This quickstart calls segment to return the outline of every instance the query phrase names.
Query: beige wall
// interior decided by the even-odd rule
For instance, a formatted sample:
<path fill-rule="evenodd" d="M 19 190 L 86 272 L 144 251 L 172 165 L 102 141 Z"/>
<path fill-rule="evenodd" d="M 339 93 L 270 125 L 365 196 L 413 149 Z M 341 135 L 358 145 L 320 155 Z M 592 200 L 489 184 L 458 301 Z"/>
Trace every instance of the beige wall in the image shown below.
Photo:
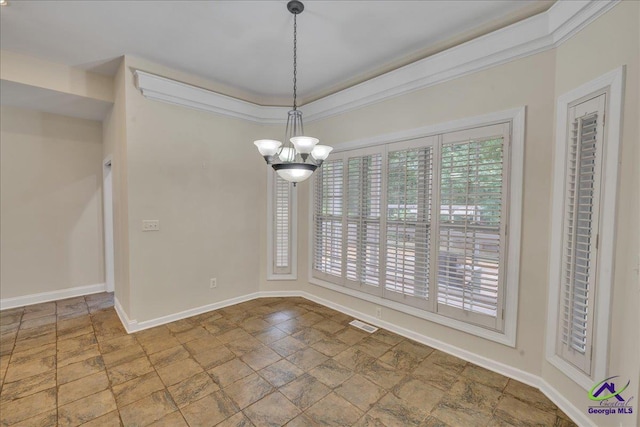
<path fill-rule="evenodd" d="M 637 271 L 640 253 L 639 238 L 640 233 L 639 180 L 639 133 L 640 111 L 639 106 L 640 58 L 640 1 L 624 1 L 614 8 L 557 49 L 556 86 L 556 97 L 561 95 L 613 69 L 626 65 L 626 71 L 621 148 L 620 156 L 614 277 L 611 316 L 608 375 L 620 375 L 624 381 L 632 379 L 631 389 L 624 397 L 635 396 L 634 409 L 638 408 L 640 368 L 640 342 L 637 338 L 640 327 L 640 317 L 638 307 L 640 292 L 640 284 Z M 585 398 L 586 392 L 559 372 L 555 367 L 543 361 L 543 378 L 585 412 L 590 401 Z M 592 417 L 600 425 L 637 425 L 637 414 Z"/>
<path fill-rule="evenodd" d="M 128 56 L 125 70 L 127 163 L 130 281 L 130 304 L 129 317 L 139 322 L 256 292 L 259 288 L 261 223 L 264 217 L 264 164 L 252 143 L 257 134 L 258 126 L 246 121 L 184 108 L 146 99 L 134 85 L 132 68 L 142 69 L 186 82 L 192 82 L 192 77 Z M 160 232 L 141 232 L 143 219 L 160 219 Z M 217 278 L 217 289 L 209 289 L 209 279 Z"/>
<path fill-rule="evenodd" d="M 102 187 L 102 127 L 100 122 L 72 118 L 3 106 L 0 110 L 0 215 L 1 241 L 0 264 L 1 295 L 2 299 L 103 283 Z"/>
<path fill-rule="evenodd" d="M 88 98 L 109 102 L 113 101 L 114 84 L 112 78 L 77 68 L 55 63 L 38 58 L 23 55 L 3 50 L 0 54 L 0 73 L 2 79 L 31 86 L 38 87 Z"/>

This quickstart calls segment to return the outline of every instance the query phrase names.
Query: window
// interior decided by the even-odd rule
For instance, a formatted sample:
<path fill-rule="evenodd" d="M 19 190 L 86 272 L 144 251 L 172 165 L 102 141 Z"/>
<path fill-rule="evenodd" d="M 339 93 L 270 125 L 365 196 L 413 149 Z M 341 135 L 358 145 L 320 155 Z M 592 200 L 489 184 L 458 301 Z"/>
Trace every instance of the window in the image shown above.
<path fill-rule="evenodd" d="M 506 236 L 509 223 L 511 121 L 450 132 L 336 153 L 314 178 L 312 283 L 354 290 L 356 296 L 370 295 L 378 298 L 371 301 L 415 314 L 469 331 L 494 339 L 498 336 L 505 337 L 504 316 L 507 292 L 508 244 Z M 495 339 L 513 345 L 515 334 L 507 340 Z M 508 308 L 515 314 L 517 303 Z"/>
<path fill-rule="evenodd" d="M 586 389 L 590 388 L 595 381 L 605 377 L 608 346 L 609 308 L 611 293 L 617 183 L 617 171 L 623 71 L 619 68 L 558 98 L 558 127 L 557 131 L 550 264 L 550 284 L 547 338 L 547 359 L 564 373 Z"/>
<path fill-rule="evenodd" d="M 297 220 L 296 197 L 296 188 L 286 181 L 278 176 L 273 169 L 269 166 L 267 179 L 268 189 L 268 243 L 269 247 L 268 254 L 268 280 L 293 280 L 297 278 L 296 257 L 297 253 L 296 236 Z"/>

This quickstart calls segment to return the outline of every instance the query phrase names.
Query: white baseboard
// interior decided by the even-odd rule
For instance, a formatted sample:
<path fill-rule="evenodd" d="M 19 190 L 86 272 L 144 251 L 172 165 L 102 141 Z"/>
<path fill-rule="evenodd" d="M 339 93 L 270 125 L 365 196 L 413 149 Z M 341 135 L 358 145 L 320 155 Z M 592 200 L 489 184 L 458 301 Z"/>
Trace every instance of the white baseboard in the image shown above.
<path fill-rule="evenodd" d="M 484 368 L 516 380 L 539 389 L 559 408 L 580 426 L 596 426 L 590 419 L 543 379 L 535 375 L 449 344 L 429 337 L 336 303 L 303 291 L 261 291 L 169 315 L 154 319 L 141 322 L 130 320 L 117 299 L 115 299 L 115 308 L 126 330 L 130 333 L 139 331 L 218 309 L 259 298 L 278 297 L 301 297 L 306 299 L 398 334 L 475 364 Z"/>
<path fill-rule="evenodd" d="M 214 303 L 168 315 L 157 318 L 139 322 L 134 319 L 130 319 L 127 314 L 123 309 L 117 298 L 114 298 L 114 307 L 124 327 L 128 333 L 132 333 L 173 322 L 179 320 L 240 303 L 255 299 L 264 296 L 259 292 L 249 294 Z"/>
<path fill-rule="evenodd" d="M 53 291 L 27 295 L 24 296 L 0 299 L 0 310 L 31 305 L 46 302 L 93 294 L 105 291 L 106 287 L 105 283 L 101 283 L 97 284 L 64 289 Z"/>

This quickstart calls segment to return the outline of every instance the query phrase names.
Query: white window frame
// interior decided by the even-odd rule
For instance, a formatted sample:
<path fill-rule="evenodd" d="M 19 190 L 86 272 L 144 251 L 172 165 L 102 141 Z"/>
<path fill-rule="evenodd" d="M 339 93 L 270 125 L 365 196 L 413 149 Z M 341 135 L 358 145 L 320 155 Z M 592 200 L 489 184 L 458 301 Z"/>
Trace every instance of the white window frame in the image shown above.
<path fill-rule="evenodd" d="M 298 209 L 297 202 L 297 188 L 290 184 L 290 198 L 289 202 L 291 207 L 290 212 L 289 230 L 290 272 L 286 274 L 278 273 L 275 264 L 275 248 L 276 242 L 275 238 L 276 232 L 276 214 L 275 216 L 277 190 L 276 189 L 276 173 L 270 165 L 267 168 L 267 270 L 267 280 L 271 281 L 280 280 L 297 280 L 297 213 Z"/>
<path fill-rule="evenodd" d="M 549 290 L 546 344 L 546 357 L 549 362 L 586 390 L 591 389 L 593 382 L 607 377 L 607 361 L 609 346 L 610 311 L 615 253 L 615 244 L 618 174 L 625 67 L 623 66 L 605 74 L 559 97 L 557 101 L 556 120 L 556 142 L 551 219 L 551 243 L 549 263 Z M 575 101 L 601 93 L 606 93 L 607 99 L 604 116 L 606 121 L 604 145 L 600 204 L 599 234 L 594 323 L 592 347 L 591 375 L 587 375 L 557 354 L 558 330 L 558 318 L 560 306 L 560 282 L 563 240 L 563 228 L 565 204 L 566 168 L 568 152 L 568 120 L 570 107 Z"/>
<path fill-rule="evenodd" d="M 524 158 L 525 124 L 525 106 L 517 108 L 389 134 L 348 142 L 335 147 L 334 152 L 339 155 L 346 151 L 434 136 L 446 133 L 508 122 L 511 127 L 511 164 L 507 180 L 509 196 L 508 221 L 509 226 L 506 242 L 508 250 L 506 258 L 508 268 L 505 275 L 504 306 L 504 327 L 502 331 L 495 331 L 398 302 L 329 282 L 313 276 L 313 231 L 314 197 L 309 197 L 309 260 L 308 279 L 309 283 L 326 288 L 440 324 L 511 347 L 515 347 L 517 325 L 522 205 Z"/>

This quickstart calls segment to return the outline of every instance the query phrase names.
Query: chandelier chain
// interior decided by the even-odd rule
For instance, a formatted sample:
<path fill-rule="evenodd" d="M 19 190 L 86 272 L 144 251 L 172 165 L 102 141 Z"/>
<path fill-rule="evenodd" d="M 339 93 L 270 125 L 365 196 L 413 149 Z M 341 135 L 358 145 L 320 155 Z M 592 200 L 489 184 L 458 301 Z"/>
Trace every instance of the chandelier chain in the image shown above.
<path fill-rule="evenodd" d="M 294 14 L 294 51 L 293 60 L 294 58 L 293 65 L 293 93 L 294 97 L 293 102 L 293 110 L 297 110 L 297 14 Z"/>

